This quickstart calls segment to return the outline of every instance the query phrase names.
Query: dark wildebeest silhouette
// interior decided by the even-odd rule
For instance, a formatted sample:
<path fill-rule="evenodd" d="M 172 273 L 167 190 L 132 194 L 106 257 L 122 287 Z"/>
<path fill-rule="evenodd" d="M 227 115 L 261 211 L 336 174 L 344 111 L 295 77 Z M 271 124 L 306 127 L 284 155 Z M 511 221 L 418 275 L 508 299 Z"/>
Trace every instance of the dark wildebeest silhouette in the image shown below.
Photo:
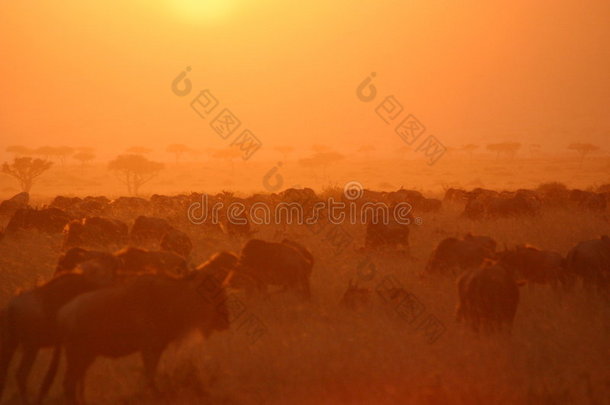
<path fill-rule="evenodd" d="M 124 284 L 81 295 L 63 307 L 59 312 L 57 320 L 61 343 L 55 349 L 50 369 L 41 388 L 41 399 L 46 395 L 56 373 L 62 346 L 65 350 L 67 365 L 63 391 L 69 404 L 84 403 L 84 381 L 86 372 L 98 356 L 117 358 L 139 352 L 142 357 L 148 384 L 156 391 L 154 379 L 160 357 L 168 345 L 194 331 L 199 331 L 206 337 L 215 331 L 222 331 L 229 328 L 229 316 L 226 304 L 227 297 L 224 288 L 228 280 L 220 280 L 206 271 L 195 271 L 185 278 L 177 279 L 159 275 L 146 275 L 138 277 Z"/>
<path fill-rule="evenodd" d="M 247 287 L 250 294 L 256 290 L 260 293 L 266 293 L 268 286 L 279 286 L 296 292 L 306 298 L 310 297 L 310 279 L 313 263 L 313 257 L 307 249 L 296 242 L 286 241 L 282 243 L 270 242 L 257 239 L 251 239 L 243 247 L 236 268 L 236 279 L 245 278 L 252 281 Z"/>
<path fill-rule="evenodd" d="M 163 236 L 160 243 L 160 248 L 166 251 L 173 252 L 185 258 L 188 258 L 193 248 L 192 242 L 187 234 L 181 231 L 176 229 L 172 229 Z"/>
<path fill-rule="evenodd" d="M 517 245 L 515 248 L 498 253 L 500 262 L 515 269 L 517 276 L 530 283 L 543 284 L 548 284 L 555 288 L 560 285 L 567 286 L 570 279 L 565 269 L 565 261 L 560 253 L 549 251 L 545 251 L 529 245 Z"/>
<path fill-rule="evenodd" d="M 597 239 L 579 242 L 574 248 L 569 251 L 566 260 L 566 268 L 569 274 L 576 278 L 581 279 L 587 288 L 593 288 L 605 294 L 610 293 L 610 237 L 605 235 Z"/>
<path fill-rule="evenodd" d="M 456 270 L 461 271 L 478 266 L 486 259 L 491 259 L 495 257 L 496 242 L 492 238 L 485 236 L 478 236 L 466 234 L 462 240 L 452 237 L 442 240 L 432 253 L 425 269 L 427 273 L 451 274 L 455 274 Z"/>
<path fill-rule="evenodd" d="M 164 251 L 150 251 L 138 248 L 128 247 L 115 253 L 115 256 L 120 260 L 121 264 L 118 273 L 125 276 L 143 274 L 162 274 L 180 277 L 188 274 L 188 267 L 186 261 L 183 257 L 172 252 Z"/>
<path fill-rule="evenodd" d="M 143 216 L 139 216 L 135 221 L 131 228 L 129 236 L 132 245 L 142 247 L 149 247 L 153 245 L 157 247 L 162 237 L 169 232 L 174 229 L 166 219 L 154 217 Z"/>
<path fill-rule="evenodd" d="M 73 272 L 81 265 L 86 262 L 92 263 L 95 262 L 102 268 L 106 268 L 109 273 L 116 273 L 120 265 L 119 259 L 115 256 L 108 252 L 89 250 L 76 247 L 70 249 L 60 256 L 55 271 L 54 276 L 68 272 Z M 85 266 L 81 266 L 81 271 Z M 89 265 L 85 267 L 91 268 Z"/>
<path fill-rule="evenodd" d="M 68 214 L 60 209 L 54 208 L 37 209 L 29 208 L 24 208 L 15 211 L 6 227 L 6 233 L 9 234 L 15 233 L 20 230 L 34 229 L 44 233 L 51 234 L 61 233 L 65 226 L 73 218 Z"/>
<path fill-rule="evenodd" d="M 519 287 L 523 283 L 516 280 L 514 270 L 496 261 L 486 260 L 477 268 L 464 272 L 458 279 L 458 291 L 459 301 L 457 311 L 457 320 L 466 322 L 475 332 L 499 332 L 506 330 L 510 332 L 516 313 L 519 300 Z"/>
<path fill-rule="evenodd" d="M 70 222 L 65 226 L 63 248 L 68 249 L 72 247 L 104 248 L 113 247 L 122 247 L 127 243 L 128 237 L 128 226 L 121 220 L 97 217 L 87 217 L 80 220 L 75 220 Z"/>
<path fill-rule="evenodd" d="M 1 331 L 0 340 L 0 397 L 3 390 L 9 365 L 16 350 L 21 346 L 23 353 L 17 373 L 18 388 L 23 401 L 27 403 L 27 379 L 38 352 L 41 348 L 52 347 L 57 344 L 56 314 L 61 307 L 74 298 L 82 294 L 109 284 L 113 281 L 108 279 L 104 284 L 100 279 L 95 279 L 79 274 L 65 274 L 51 280 L 44 284 L 14 297 L 0 314 Z"/>

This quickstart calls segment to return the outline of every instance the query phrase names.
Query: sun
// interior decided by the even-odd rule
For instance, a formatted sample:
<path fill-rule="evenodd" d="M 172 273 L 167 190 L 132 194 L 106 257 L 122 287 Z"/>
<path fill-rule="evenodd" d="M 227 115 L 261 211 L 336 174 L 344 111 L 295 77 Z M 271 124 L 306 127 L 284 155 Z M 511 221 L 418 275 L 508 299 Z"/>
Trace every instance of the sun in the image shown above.
<path fill-rule="evenodd" d="M 225 17 L 233 7 L 233 0 L 170 0 L 172 6 L 181 17 L 196 21 L 203 20 L 216 20 Z"/>

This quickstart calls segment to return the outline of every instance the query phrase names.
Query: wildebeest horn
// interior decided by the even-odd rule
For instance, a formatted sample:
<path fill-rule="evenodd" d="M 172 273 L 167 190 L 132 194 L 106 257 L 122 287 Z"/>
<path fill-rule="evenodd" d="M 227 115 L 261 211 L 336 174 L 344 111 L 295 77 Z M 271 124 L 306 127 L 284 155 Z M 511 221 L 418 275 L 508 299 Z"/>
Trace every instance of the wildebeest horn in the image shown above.
<path fill-rule="evenodd" d="M 221 285 L 223 288 L 228 286 L 231 280 L 234 275 L 235 271 L 231 269 L 223 281 Z"/>

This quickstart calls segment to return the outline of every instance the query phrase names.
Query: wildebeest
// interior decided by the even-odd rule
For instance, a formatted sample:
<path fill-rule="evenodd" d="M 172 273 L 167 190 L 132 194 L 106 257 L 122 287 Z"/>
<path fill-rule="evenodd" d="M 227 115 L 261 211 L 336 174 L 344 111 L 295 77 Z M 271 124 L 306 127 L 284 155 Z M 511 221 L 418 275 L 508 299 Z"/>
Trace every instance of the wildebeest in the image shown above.
<path fill-rule="evenodd" d="M 459 301 L 457 311 L 457 320 L 466 322 L 475 331 L 494 332 L 511 331 L 519 300 L 519 286 L 523 283 L 516 281 L 514 269 L 492 260 L 487 260 L 477 268 L 466 271 L 457 280 Z"/>
<path fill-rule="evenodd" d="M 173 252 L 185 258 L 188 258 L 193 248 L 191 240 L 187 234 L 181 231 L 176 229 L 172 229 L 163 236 L 160 243 L 160 248 L 166 251 Z"/>
<path fill-rule="evenodd" d="M 129 247 L 115 253 L 115 255 L 120 261 L 119 274 L 125 276 L 143 274 L 162 274 L 170 276 L 180 277 L 186 275 L 188 271 L 188 267 L 184 258 L 174 253 L 165 251 L 151 251 L 133 247 Z"/>
<path fill-rule="evenodd" d="M 80 220 L 75 220 L 70 222 L 65 226 L 63 248 L 68 249 L 72 247 L 86 247 L 95 248 L 122 247 L 127 243 L 128 235 L 128 228 L 126 224 L 120 220 L 96 217 L 87 217 Z"/>
<path fill-rule="evenodd" d="M 610 237 L 605 235 L 597 239 L 579 242 L 574 248 L 569 251 L 566 260 L 566 268 L 569 274 L 582 280 L 585 285 L 590 288 L 595 288 L 599 291 L 605 293 L 610 292 Z"/>
<path fill-rule="evenodd" d="M 36 209 L 28 208 L 18 209 L 12 216 L 6 228 L 7 234 L 16 232 L 21 229 L 35 229 L 41 232 L 52 234 L 61 233 L 65 226 L 72 218 L 68 213 L 56 208 Z"/>
<path fill-rule="evenodd" d="M 7 200 L 0 202 L 0 215 L 8 216 L 12 215 L 19 209 L 23 209 L 28 207 L 29 197 L 29 193 L 25 192 L 21 192 Z"/>
<path fill-rule="evenodd" d="M 251 239 L 243 247 L 236 268 L 236 277 L 243 276 L 252 280 L 253 285 L 250 290 L 254 287 L 260 292 L 265 292 L 268 286 L 280 286 L 297 292 L 306 298 L 310 297 L 310 279 L 313 263 L 311 254 L 303 252 L 304 247 L 296 247 L 294 242 L 290 243 L 281 243 L 269 242 L 257 239 Z"/>
<path fill-rule="evenodd" d="M 68 403 L 84 403 L 84 381 L 87 370 L 98 356 L 118 358 L 138 352 L 142 355 L 147 383 L 155 390 L 155 374 L 161 356 L 168 345 L 194 331 L 199 331 L 206 337 L 215 331 L 222 331 L 229 328 L 229 317 L 226 301 L 227 297 L 224 288 L 227 280 L 219 280 L 205 272 L 197 271 L 180 280 L 159 275 L 147 275 L 136 278 L 125 284 L 84 294 L 71 301 L 59 311 L 57 321 L 61 344 L 56 346 L 51 366 L 41 389 L 41 398 L 47 393 L 56 373 L 62 347 L 64 348 L 67 362 L 64 391 Z"/>
<path fill-rule="evenodd" d="M 564 258 L 558 252 L 545 251 L 529 245 L 517 245 L 515 248 L 499 253 L 500 261 L 504 264 L 513 268 L 519 277 L 530 283 L 544 284 L 548 284 L 556 287 L 560 284 L 566 286 L 569 282 L 565 267 Z"/>
<path fill-rule="evenodd" d="M 55 318 L 58 311 L 62 306 L 80 294 L 94 290 L 106 285 L 85 275 L 77 274 L 65 274 L 53 279 L 48 282 L 29 291 L 20 294 L 13 298 L 0 314 L 1 333 L 0 338 L 0 397 L 3 390 L 9 365 L 16 350 L 21 346 L 23 353 L 17 373 L 18 388 L 23 401 L 27 403 L 27 379 L 40 349 L 56 345 L 58 338 L 56 328 Z"/>
<path fill-rule="evenodd" d="M 531 215 L 532 216 L 539 213 L 541 205 L 541 201 L 538 195 L 534 191 L 528 190 L 518 190 L 515 192 L 506 192 L 500 193 L 487 191 L 476 193 L 472 192 L 464 210 L 463 215 L 470 219 L 477 220 L 479 219 Z"/>
<path fill-rule="evenodd" d="M 76 247 L 70 249 L 60 256 L 55 271 L 54 276 L 64 273 L 73 271 L 82 263 L 95 261 L 97 263 L 101 266 L 105 267 L 109 273 L 116 273 L 120 264 L 120 262 L 117 257 L 107 252 L 100 251 L 88 250 Z"/>
<path fill-rule="evenodd" d="M 496 242 L 492 238 L 485 236 L 478 236 L 466 234 L 462 240 L 452 237 L 442 240 L 433 252 L 426 266 L 426 272 L 444 274 L 451 273 L 455 274 L 456 270 L 461 271 L 478 266 L 487 258 L 491 259 L 495 257 Z"/>
<path fill-rule="evenodd" d="M 365 248 L 375 250 L 385 247 L 397 249 L 400 246 L 408 252 L 409 248 L 409 238 L 410 228 L 408 223 L 398 221 L 394 218 L 390 218 L 385 224 L 383 221 L 371 219 L 367 222 L 365 238 Z"/>
<path fill-rule="evenodd" d="M 139 216 L 135 221 L 131 228 L 129 236 L 131 243 L 136 246 L 148 247 L 151 243 L 158 244 L 163 236 L 174 229 L 165 219 L 155 217 Z"/>

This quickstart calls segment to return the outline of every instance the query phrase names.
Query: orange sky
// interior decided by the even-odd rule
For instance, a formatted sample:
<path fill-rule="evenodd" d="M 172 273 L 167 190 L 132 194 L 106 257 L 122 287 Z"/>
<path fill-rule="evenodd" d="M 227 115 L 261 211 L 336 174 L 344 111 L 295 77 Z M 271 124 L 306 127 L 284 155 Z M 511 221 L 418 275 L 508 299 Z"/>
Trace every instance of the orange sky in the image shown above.
<path fill-rule="evenodd" d="M 327 144 L 347 154 L 365 143 L 390 150 L 401 147 L 401 140 L 375 114 L 373 105 L 358 101 L 354 88 L 372 71 L 377 72 L 376 84 L 381 96 L 393 95 L 447 146 L 510 140 L 541 143 L 563 149 L 570 141 L 596 142 L 607 150 L 610 133 L 610 4 L 607 0 L 571 1 L 476 1 L 444 2 L 432 0 L 388 1 L 350 0 L 293 2 L 277 0 L 230 0 L 227 7 L 222 0 L 109 0 L 96 2 L 79 0 L 46 1 L 0 1 L 0 148 L 11 144 L 93 146 L 107 154 L 115 154 L 132 145 L 146 145 L 161 151 L 169 143 L 185 143 L 198 148 L 218 148 L 228 145 L 189 108 L 190 97 L 180 98 L 171 93 L 170 83 L 187 65 L 192 67 L 191 77 L 195 92 L 207 88 L 264 142 L 264 151 L 285 143 L 309 151 L 312 144 Z"/>

